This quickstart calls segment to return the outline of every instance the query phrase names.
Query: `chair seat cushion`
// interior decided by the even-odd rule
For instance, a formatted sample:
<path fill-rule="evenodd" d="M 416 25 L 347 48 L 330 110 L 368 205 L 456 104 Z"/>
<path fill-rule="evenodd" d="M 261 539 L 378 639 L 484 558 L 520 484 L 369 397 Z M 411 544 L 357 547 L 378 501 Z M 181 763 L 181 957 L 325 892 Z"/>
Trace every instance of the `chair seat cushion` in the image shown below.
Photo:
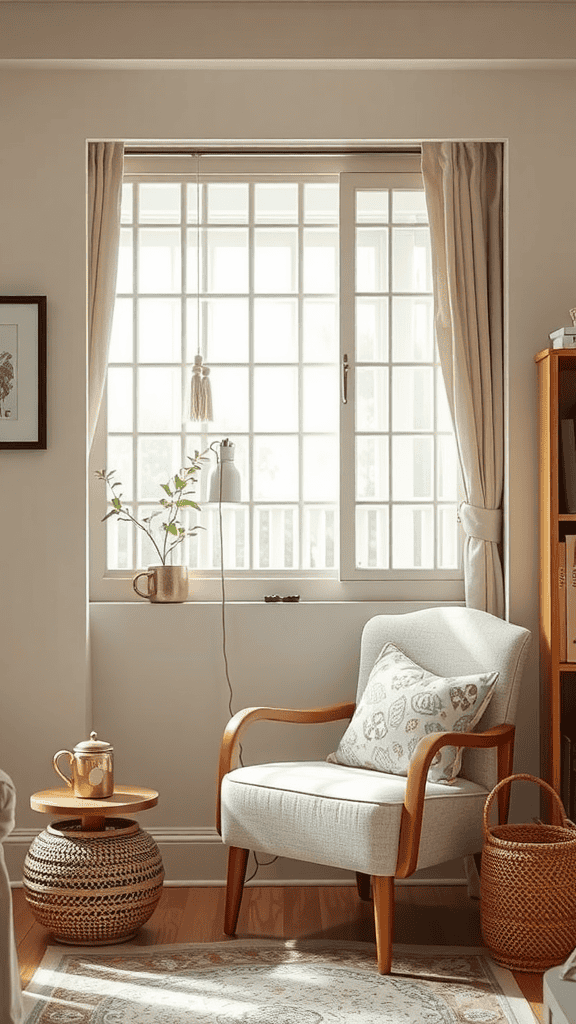
<path fill-rule="evenodd" d="M 321 761 L 303 762 L 271 763 L 240 768 L 225 775 L 222 785 L 222 839 L 228 845 L 315 863 L 339 867 L 372 875 L 395 875 L 400 821 L 407 778 Z M 427 782 L 422 835 L 418 868 L 426 867 L 479 851 L 482 846 L 482 809 L 488 792 L 482 787 L 459 776 L 450 787 L 437 783 Z"/>

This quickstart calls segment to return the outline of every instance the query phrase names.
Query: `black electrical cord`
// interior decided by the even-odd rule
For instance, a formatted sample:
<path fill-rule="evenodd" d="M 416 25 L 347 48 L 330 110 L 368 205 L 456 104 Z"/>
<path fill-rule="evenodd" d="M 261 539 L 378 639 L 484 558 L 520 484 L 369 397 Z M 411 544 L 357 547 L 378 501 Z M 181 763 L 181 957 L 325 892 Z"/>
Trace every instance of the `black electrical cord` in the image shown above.
<path fill-rule="evenodd" d="M 220 569 L 221 591 L 221 614 L 222 636 L 222 648 L 225 670 L 225 675 L 229 692 L 228 710 L 231 718 L 233 714 L 233 690 L 229 674 L 229 669 L 226 649 L 225 588 L 224 559 L 223 530 L 222 503 L 222 463 L 217 454 L 220 469 L 219 478 L 219 499 L 218 506 L 220 542 Z M 256 866 L 252 874 L 245 880 L 245 884 L 253 879 L 261 866 L 268 866 L 278 859 L 277 855 L 267 862 L 259 862 L 256 852 L 252 851 Z M 239 757 L 240 765 L 244 767 L 242 756 L 242 745 L 239 749 Z"/>

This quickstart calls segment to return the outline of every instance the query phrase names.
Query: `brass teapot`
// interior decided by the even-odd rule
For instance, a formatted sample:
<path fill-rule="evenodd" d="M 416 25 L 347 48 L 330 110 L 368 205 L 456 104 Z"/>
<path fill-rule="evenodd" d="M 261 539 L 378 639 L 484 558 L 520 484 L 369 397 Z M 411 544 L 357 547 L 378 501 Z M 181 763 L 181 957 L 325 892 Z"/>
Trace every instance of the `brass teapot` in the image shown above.
<path fill-rule="evenodd" d="M 74 796 L 87 799 L 99 799 L 112 796 L 114 788 L 113 747 L 105 741 L 98 740 L 96 732 L 91 732 L 90 739 L 79 743 L 74 747 L 73 752 L 65 749 L 59 751 L 54 755 L 53 764 L 55 771 L 73 791 Z M 67 755 L 71 770 L 71 777 L 66 776 L 59 768 L 58 761 L 63 755 Z"/>

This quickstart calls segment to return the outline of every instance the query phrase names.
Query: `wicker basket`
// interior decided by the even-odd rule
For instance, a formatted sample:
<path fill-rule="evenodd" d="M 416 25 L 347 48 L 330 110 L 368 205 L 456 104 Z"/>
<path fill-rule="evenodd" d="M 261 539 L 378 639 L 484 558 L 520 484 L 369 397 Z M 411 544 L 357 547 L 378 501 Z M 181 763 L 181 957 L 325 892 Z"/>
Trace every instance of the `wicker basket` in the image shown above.
<path fill-rule="evenodd" d="M 566 817 L 563 805 L 554 790 L 542 780 L 529 774 L 517 774 L 500 781 L 487 798 L 484 810 L 484 842 L 482 856 L 480 898 L 481 923 L 483 938 L 495 961 L 505 967 L 520 971 L 539 972 L 563 962 L 576 945 L 576 829 Z M 488 819 L 492 802 L 501 788 L 516 780 L 524 780 L 534 782 L 550 793 L 561 815 L 563 825 L 532 824 L 510 824 L 489 826 Z"/>
<path fill-rule="evenodd" d="M 78 819 L 54 822 L 35 838 L 27 854 L 24 865 L 23 882 L 26 898 L 37 920 L 52 932 L 56 940 L 64 943 L 93 945 L 114 943 L 128 940 L 152 914 L 161 896 L 164 873 L 160 853 L 154 839 L 133 820 L 107 817 L 105 832 L 83 832 Z"/>

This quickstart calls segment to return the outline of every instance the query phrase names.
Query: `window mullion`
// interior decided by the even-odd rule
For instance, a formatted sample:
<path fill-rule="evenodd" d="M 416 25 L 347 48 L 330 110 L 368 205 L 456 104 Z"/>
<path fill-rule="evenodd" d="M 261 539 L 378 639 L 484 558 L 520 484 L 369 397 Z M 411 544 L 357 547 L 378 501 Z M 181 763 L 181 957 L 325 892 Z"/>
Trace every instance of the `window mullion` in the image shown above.
<path fill-rule="evenodd" d="M 133 208 L 133 241 L 132 264 L 133 280 L 132 284 L 133 298 L 133 321 L 134 325 L 132 358 L 133 362 L 132 375 L 133 412 L 132 423 L 132 464 L 133 468 L 132 507 L 135 518 L 139 519 L 138 484 L 138 474 L 139 468 L 138 461 L 138 362 L 140 309 L 138 283 L 139 265 L 139 234 L 140 206 L 139 185 L 134 185 Z M 132 526 L 131 533 L 132 560 L 134 565 L 138 565 L 138 552 L 139 532 Z"/>
<path fill-rule="evenodd" d="M 304 437 L 303 432 L 304 400 L 303 389 L 304 385 L 303 362 L 303 294 L 304 284 L 303 275 L 304 253 L 304 183 L 298 183 L 298 274 L 297 278 L 298 298 L 298 443 L 298 469 L 299 473 L 298 486 L 298 533 L 299 537 L 298 548 L 298 562 L 296 567 L 301 568 L 303 563 L 304 519 L 303 491 L 304 487 Z"/>
<path fill-rule="evenodd" d="M 248 188 L 248 231 L 249 235 L 248 252 L 248 342 L 249 346 L 248 357 L 248 477 L 247 485 L 248 493 L 248 566 L 254 566 L 256 561 L 256 546 L 255 542 L 256 528 L 256 510 L 254 498 L 254 346 L 255 309 L 254 288 L 255 274 L 254 270 L 255 250 L 255 188 L 254 183 L 250 182 Z"/>
<path fill-rule="evenodd" d="M 394 282 L 393 277 L 393 225 L 392 204 L 393 190 L 391 187 L 388 191 L 388 279 L 387 283 L 388 305 L 388 422 L 388 544 L 388 567 L 390 571 L 393 567 L 394 538 L 393 521 L 393 434 L 392 427 L 393 405 L 393 373 L 395 366 L 393 355 L 394 324 L 392 311 Z"/>

